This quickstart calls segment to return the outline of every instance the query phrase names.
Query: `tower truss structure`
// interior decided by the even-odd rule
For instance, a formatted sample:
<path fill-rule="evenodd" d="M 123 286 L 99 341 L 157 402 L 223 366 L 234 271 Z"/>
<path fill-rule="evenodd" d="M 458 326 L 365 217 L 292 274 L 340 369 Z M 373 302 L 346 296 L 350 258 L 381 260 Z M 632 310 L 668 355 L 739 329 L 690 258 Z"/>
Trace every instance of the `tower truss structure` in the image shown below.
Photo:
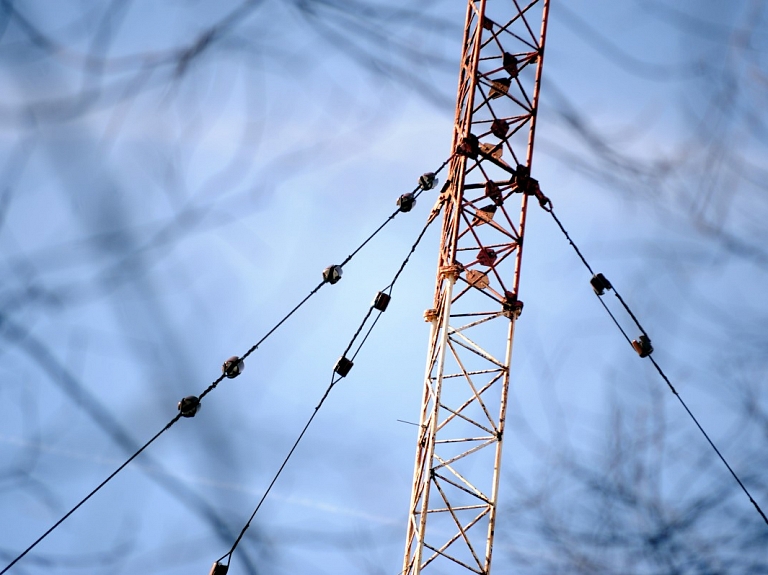
<path fill-rule="evenodd" d="M 523 307 L 518 295 L 527 206 L 530 200 L 547 201 L 530 175 L 549 0 L 468 0 L 449 176 L 450 182 L 442 195 L 444 213 L 434 303 L 424 316 L 431 326 L 404 560 L 403 575 L 462 573 L 468 571 L 482 575 L 490 572 L 497 507 L 500 470 L 515 323 Z"/>

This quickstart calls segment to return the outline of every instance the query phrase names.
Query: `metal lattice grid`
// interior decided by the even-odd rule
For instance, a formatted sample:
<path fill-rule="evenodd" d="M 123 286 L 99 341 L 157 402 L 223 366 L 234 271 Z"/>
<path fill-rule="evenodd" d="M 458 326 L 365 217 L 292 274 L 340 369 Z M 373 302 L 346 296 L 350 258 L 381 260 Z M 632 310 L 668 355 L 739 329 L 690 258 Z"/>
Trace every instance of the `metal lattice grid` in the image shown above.
<path fill-rule="evenodd" d="M 458 91 L 449 186 L 444 197 L 444 216 L 434 306 L 424 314 L 431 327 L 403 570 L 404 575 L 416 575 L 425 571 L 443 574 L 469 571 L 487 575 L 490 571 L 514 326 L 523 306 L 518 299 L 519 278 L 527 205 L 530 197 L 545 201 L 535 181 L 529 178 L 549 1 L 537 0 L 521 5 L 515 0 L 469 0 L 468 5 Z"/>

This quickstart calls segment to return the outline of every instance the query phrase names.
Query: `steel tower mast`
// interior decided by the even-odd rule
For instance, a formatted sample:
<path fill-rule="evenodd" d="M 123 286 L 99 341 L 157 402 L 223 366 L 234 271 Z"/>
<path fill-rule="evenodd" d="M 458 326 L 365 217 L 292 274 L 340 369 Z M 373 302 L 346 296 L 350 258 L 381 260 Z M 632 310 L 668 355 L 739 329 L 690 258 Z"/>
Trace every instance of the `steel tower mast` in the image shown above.
<path fill-rule="evenodd" d="M 403 575 L 462 573 L 467 571 L 487 575 L 490 571 L 514 328 L 523 306 L 517 296 L 527 207 L 531 198 L 547 204 L 530 172 L 549 5 L 549 0 L 468 0 L 449 176 L 450 183 L 442 198 L 444 215 L 433 308 L 424 313 L 431 327 L 403 569 Z M 514 205 L 521 205 L 517 223 L 513 223 Z"/>

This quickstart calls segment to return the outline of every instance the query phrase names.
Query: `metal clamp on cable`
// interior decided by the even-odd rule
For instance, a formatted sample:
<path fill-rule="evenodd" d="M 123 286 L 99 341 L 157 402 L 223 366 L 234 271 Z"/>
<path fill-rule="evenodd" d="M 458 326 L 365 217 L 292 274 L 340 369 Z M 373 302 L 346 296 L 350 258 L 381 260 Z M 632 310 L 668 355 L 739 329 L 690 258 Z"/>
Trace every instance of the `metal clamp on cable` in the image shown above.
<path fill-rule="evenodd" d="M 551 200 L 546 196 L 542 192 L 538 181 L 530 176 L 530 167 L 523 165 L 518 165 L 515 171 L 514 182 L 516 186 L 516 191 L 521 192 L 528 196 L 535 196 L 541 207 L 550 213 L 553 208 Z"/>
<path fill-rule="evenodd" d="M 540 206 L 546 211 L 550 212 L 553 210 L 553 206 L 551 200 L 541 192 L 541 191 L 537 186 L 537 191 L 535 192 L 535 196 L 539 202 Z"/>
<path fill-rule="evenodd" d="M 612 290 L 612 285 L 602 273 L 598 273 L 591 278 L 590 283 L 595 291 L 596 295 L 601 296 L 605 294 L 605 290 Z"/>
<path fill-rule="evenodd" d="M 208 575 L 226 575 L 228 572 L 229 565 L 222 564 L 217 561 L 213 565 Z"/>
<path fill-rule="evenodd" d="M 340 357 L 335 366 L 333 371 L 342 377 L 346 377 L 351 370 L 354 364 L 353 362 L 344 356 Z"/>
<path fill-rule="evenodd" d="M 644 358 L 650 355 L 654 351 L 649 338 L 647 335 L 643 334 L 638 337 L 639 338 L 631 342 L 632 346 L 641 358 Z"/>
<path fill-rule="evenodd" d="M 529 186 L 530 180 L 530 172 L 529 167 L 521 164 L 518 164 L 515 170 L 513 181 L 516 187 L 515 191 L 524 193 L 528 195 L 529 193 L 527 190 Z"/>
<path fill-rule="evenodd" d="M 391 300 L 391 296 L 389 294 L 379 291 L 376 295 L 372 305 L 377 311 L 385 312 Z"/>

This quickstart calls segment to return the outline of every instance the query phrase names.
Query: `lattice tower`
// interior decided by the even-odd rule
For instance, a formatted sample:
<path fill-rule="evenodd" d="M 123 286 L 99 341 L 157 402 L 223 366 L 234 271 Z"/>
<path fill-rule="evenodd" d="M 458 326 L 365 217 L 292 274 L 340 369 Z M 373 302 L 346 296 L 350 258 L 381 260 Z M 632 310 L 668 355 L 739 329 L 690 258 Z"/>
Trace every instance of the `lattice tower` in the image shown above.
<path fill-rule="evenodd" d="M 497 507 L 500 470 L 514 328 L 522 307 L 518 294 L 527 205 L 530 200 L 546 201 L 530 174 L 549 0 L 535 0 L 522 5 L 516 0 L 469 0 L 465 27 L 449 177 L 450 183 L 443 195 L 443 227 L 433 308 L 424 314 L 431 327 L 403 570 L 403 575 L 462 573 L 468 571 L 484 575 L 490 572 Z"/>

